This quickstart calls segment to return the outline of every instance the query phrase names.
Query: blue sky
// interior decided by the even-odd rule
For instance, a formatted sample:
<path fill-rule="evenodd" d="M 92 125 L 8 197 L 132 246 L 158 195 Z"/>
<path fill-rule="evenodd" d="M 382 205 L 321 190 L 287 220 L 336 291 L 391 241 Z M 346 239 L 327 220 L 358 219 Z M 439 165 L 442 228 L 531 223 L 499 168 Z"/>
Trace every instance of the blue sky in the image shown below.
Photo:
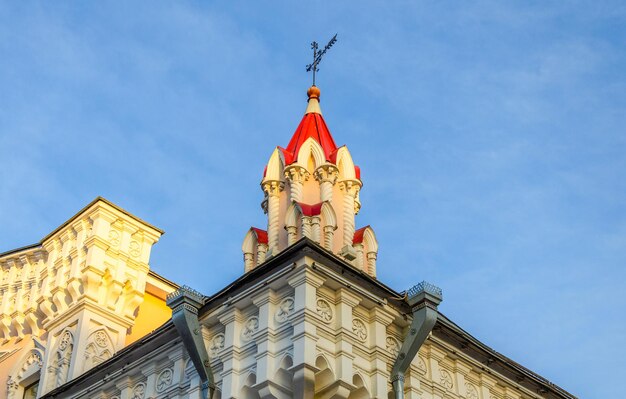
<path fill-rule="evenodd" d="M 325 118 L 338 144 L 347 143 L 364 179 L 358 225 L 372 224 L 380 241 L 379 279 L 399 291 L 424 278 L 444 288 L 443 312 L 480 340 L 582 398 L 621 397 L 621 380 L 626 373 L 626 293 L 626 7 L 623 2 L 357 2 L 192 2 L 2 3 L 0 11 L 0 252 L 36 242 L 100 194 L 167 232 L 153 251 L 152 268 L 166 277 L 211 294 L 243 273 L 240 244 L 249 225 L 264 226 L 259 181 L 273 147 L 285 146 L 303 114 L 310 77 L 303 68 L 311 60 L 310 41 L 325 42 L 336 32 L 339 40 L 321 64 L 318 80 Z"/>

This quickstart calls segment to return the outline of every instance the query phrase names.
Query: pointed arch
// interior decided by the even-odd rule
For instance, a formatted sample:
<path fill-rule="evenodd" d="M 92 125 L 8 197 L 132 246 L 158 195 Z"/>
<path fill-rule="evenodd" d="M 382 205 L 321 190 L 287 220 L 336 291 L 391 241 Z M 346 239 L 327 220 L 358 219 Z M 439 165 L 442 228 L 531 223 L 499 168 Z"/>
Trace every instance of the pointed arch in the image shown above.
<path fill-rule="evenodd" d="M 315 364 L 317 370 L 315 374 L 315 388 L 316 392 L 323 390 L 324 388 L 333 384 L 336 380 L 334 373 L 330 366 L 330 364 L 328 360 L 324 354 L 319 354 L 316 359 Z"/>
<path fill-rule="evenodd" d="M 336 154 L 336 158 L 335 162 L 339 170 L 339 180 L 356 180 L 355 166 L 351 156 L 346 146 L 342 146 L 337 150 Z"/>
<path fill-rule="evenodd" d="M 7 399 L 23 398 L 25 389 L 35 383 L 40 379 L 44 355 L 42 350 L 38 348 L 31 348 L 23 354 L 19 360 L 15 364 L 8 375 L 7 384 Z"/>
<path fill-rule="evenodd" d="M 282 181 L 284 178 L 284 170 L 285 164 L 284 155 L 281 150 L 277 146 L 272 153 L 268 162 L 263 180 L 264 181 L 271 180 L 278 181 Z"/>
<path fill-rule="evenodd" d="M 46 391 L 49 391 L 65 383 L 68 379 L 70 363 L 74 346 L 74 337 L 72 333 L 69 329 L 65 329 L 59 335 L 54 350 L 50 355 L 50 359 L 47 371 L 47 387 Z"/>
<path fill-rule="evenodd" d="M 366 252 L 378 252 L 378 244 L 377 239 L 373 230 L 370 226 L 368 226 L 364 229 L 363 236 L 363 244 L 364 242 Z"/>
<path fill-rule="evenodd" d="M 257 390 L 253 388 L 256 384 L 257 379 L 255 371 L 251 371 L 246 377 L 243 381 L 244 381 L 241 389 L 241 397 L 244 399 L 260 399 L 260 396 Z"/>
<path fill-rule="evenodd" d="M 310 137 L 302 144 L 297 155 L 297 164 L 298 164 L 308 169 L 309 163 L 309 159 L 312 155 L 314 162 L 313 169 L 308 171 L 311 173 L 314 173 L 315 169 L 320 166 L 324 164 L 326 159 L 325 154 L 322 148 L 319 143 L 315 140 Z"/>
<path fill-rule="evenodd" d="M 297 202 L 293 201 L 292 202 L 286 211 L 284 227 L 287 232 L 287 244 L 291 245 L 297 241 L 300 236 L 302 229 L 302 220 L 303 212 L 301 206 Z"/>
<path fill-rule="evenodd" d="M 103 328 L 99 328 L 91 333 L 88 337 L 84 357 L 83 371 L 86 371 L 112 357 L 114 353 L 114 345 L 107 331 Z"/>
<path fill-rule="evenodd" d="M 352 382 L 355 388 L 348 397 L 348 399 L 366 399 L 371 397 L 367 388 L 366 384 L 365 379 L 361 372 L 357 371 L 353 376 Z"/>
<path fill-rule="evenodd" d="M 291 355 L 287 352 L 282 358 L 278 364 L 278 367 L 275 374 L 274 381 L 275 383 L 284 388 L 288 388 L 291 387 L 293 380 L 293 371 L 291 370 L 293 366 L 293 359 Z"/>
<path fill-rule="evenodd" d="M 244 258 L 244 271 L 248 272 L 265 261 L 268 248 L 268 236 L 267 231 L 253 227 L 251 227 L 244 239 L 242 246 L 242 250 Z"/>

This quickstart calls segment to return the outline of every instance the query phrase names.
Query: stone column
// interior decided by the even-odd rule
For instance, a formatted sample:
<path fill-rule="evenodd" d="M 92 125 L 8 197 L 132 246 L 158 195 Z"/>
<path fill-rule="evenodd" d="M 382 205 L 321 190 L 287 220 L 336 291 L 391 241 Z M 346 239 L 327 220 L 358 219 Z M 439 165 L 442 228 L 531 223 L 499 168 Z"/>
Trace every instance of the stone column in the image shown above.
<path fill-rule="evenodd" d="M 266 256 L 268 249 L 268 245 L 266 244 L 261 243 L 257 245 L 257 265 L 259 265 L 265 261 L 266 260 Z"/>
<path fill-rule="evenodd" d="M 376 268 L 377 252 L 375 252 L 371 251 L 366 254 L 367 262 L 366 260 L 366 265 L 364 269 L 368 274 L 374 277 L 376 276 Z"/>
<path fill-rule="evenodd" d="M 262 186 L 268 197 L 268 246 L 272 254 L 276 254 L 278 252 L 279 232 L 279 211 L 280 213 L 279 205 L 280 193 L 284 188 L 284 183 L 280 181 L 267 181 L 262 184 Z"/>
<path fill-rule="evenodd" d="M 284 175 L 285 173 L 285 177 L 289 183 L 290 189 L 290 200 L 297 202 L 302 202 L 303 194 L 303 186 L 304 182 L 308 180 L 310 173 L 303 167 L 299 165 L 294 164 L 285 168 Z"/>
<path fill-rule="evenodd" d="M 337 180 L 339 172 L 336 166 L 331 164 L 324 164 L 319 167 L 315 170 L 314 175 L 315 179 L 319 182 L 320 186 L 320 196 L 322 202 L 327 201 L 332 202 L 333 191 L 333 187 Z"/>
<path fill-rule="evenodd" d="M 350 261 L 354 260 L 356 258 L 356 254 L 352 246 L 355 229 L 355 198 L 359 191 L 361 186 L 360 182 L 356 180 L 344 180 L 340 182 L 340 187 L 343 192 L 343 214 L 343 247 L 340 254 Z"/>
<path fill-rule="evenodd" d="M 311 237 L 315 242 L 320 243 L 320 217 L 319 215 L 315 215 L 310 218 L 311 232 Z"/>

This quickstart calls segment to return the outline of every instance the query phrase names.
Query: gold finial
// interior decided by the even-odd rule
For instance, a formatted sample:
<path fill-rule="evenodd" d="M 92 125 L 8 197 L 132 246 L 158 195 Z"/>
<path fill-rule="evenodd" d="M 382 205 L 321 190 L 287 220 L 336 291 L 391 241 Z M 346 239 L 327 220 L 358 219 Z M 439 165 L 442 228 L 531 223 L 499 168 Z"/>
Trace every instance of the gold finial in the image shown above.
<path fill-rule="evenodd" d="M 307 90 L 307 93 L 309 101 L 312 99 L 317 99 L 315 100 L 320 101 L 320 94 L 321 92 L 319 88 L 314 85 Z"/>
<path fill-rule="evenodd" d="M 312 113 L 316 113 L 321 115 L 321 110 L 319 105 L 320 97 L 320 89 L 314 85 L 307 90 L 308 100 L 307 110 L 306 108 L 305 114 Z"/>

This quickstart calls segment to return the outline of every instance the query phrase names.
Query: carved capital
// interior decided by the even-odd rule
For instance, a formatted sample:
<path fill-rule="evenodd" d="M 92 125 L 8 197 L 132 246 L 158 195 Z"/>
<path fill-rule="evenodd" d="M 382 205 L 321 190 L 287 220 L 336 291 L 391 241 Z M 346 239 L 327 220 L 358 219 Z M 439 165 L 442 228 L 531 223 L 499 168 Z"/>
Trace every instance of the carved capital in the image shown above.
<path fill-rule="evenodd" d="M 339 186 L 341 190 L 345 192 L 346 194 L 356 198 L 358 193 L 359 192 L 362 185 L 362 183 L 358 180 L 343 180 L 339 182 Z"/>
<path fill-rule="evenodd" d="M 335 165 L 326 163 L 322 165 L 315 170 L 314 175 L 315 179 L 320 182 L 329 182 L 334 185 L 336 182 L 339 175 L 339 170 Z"/>
<path fill-rule="evenodd" d="M 286 179 L 291 182 L 304 182 L 308 180 L 310 176 L 310 174 L 307 169 L 302 166 L 295 164 L 285 167 L 284 174 Z"/>
<path fill-rule="evenodd" d="M 284 182 L 280 181 L 273 180 L 269 180 L 262 183 L 262 187 L 265 193 L 269 196 L 278 196 L 280 193 L 284 188 Z"/>

